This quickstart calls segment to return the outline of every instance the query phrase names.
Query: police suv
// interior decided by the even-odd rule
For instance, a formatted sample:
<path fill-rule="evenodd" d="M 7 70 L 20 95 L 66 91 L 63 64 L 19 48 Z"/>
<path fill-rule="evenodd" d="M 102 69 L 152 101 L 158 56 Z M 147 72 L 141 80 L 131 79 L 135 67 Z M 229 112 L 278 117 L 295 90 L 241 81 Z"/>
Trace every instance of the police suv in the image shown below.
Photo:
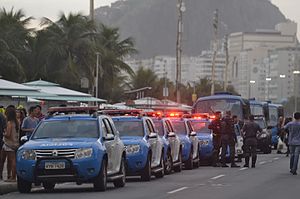
<path fill-rule="evenodd" d="M 83 183 L 93 183 L 95 189 L 99 191 L 105 191 L 107 186 L 108 181 L 113 182 L 116 187 L 125 187 L 125 169 L 126 153 L 124 145 L 119 136 L 119 134 L 115 127 L 113 122 L 110 117 L 102 115 L 76 115 L 60 115 L 48 117 L 40 123 L 25 144 L 21 146 L 17 152 L 17 166 L 18 190 L 23 193 L 30 192 L 32 184 L 42 184 L 46 190 L 50 190 L 54 189 L 56 183 L 69 182 L 75 182 L 79 185 Z M 67 112 L 71 110 L 76 112 L 80 109 L 82 110 L 90 108 L 71 108 L 66 107 L 55 109 L 59 111 Z M 26 142 L 26 136 L 21 139 Z"/>

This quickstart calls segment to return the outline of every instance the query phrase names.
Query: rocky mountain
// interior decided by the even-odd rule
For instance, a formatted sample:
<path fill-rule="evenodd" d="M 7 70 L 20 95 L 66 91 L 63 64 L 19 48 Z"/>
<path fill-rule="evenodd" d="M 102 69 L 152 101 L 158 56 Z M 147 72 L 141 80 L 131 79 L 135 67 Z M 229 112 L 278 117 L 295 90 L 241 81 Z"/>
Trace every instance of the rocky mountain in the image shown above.
<path fill-rule="evenodd" d="M 184 0 L 186 7 L 183 20 L 184 26 L 183 49 L 183 54 L 190 56 L 199 55 L 201 50 L 208 49 L 213 36 L 212 37 L 213 28 L 212 24 L 213 18 L 213 13 L 215 9 L 219 9 L 219 14 L 221 23 L 220 28 L 220 39 L 226 32 L 254 31 L 257 29 L 273 29 L 276 24 L 286 20 L 285 16 L 281 13 L 279 9 L 268 0 Z M 96 9 L 96 19 L 108 25 L 120 28 L 122 37 L 126 37 L 130 36 L 134 38 L 139 52 L 138 56 L 141 58 L 148 58 L 157 55 L 168 55 L 175 56 L 177 23 L 177 0 L 119 0 L 110 6 L 102 7 Z M 221 24 L 227 24 L 227 29 Z"/>

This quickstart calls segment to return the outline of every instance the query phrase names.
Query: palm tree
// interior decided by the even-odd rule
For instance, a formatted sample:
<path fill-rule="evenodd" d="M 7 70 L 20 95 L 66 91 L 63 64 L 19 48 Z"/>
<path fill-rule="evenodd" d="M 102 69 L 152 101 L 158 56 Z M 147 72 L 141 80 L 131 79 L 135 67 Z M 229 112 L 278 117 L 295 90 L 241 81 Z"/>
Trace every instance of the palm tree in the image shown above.
<path fill-rule="evenodd" d="M 36 56 L 45 60 L 44 62 L 37 61 L 40 65 L 37 67 L 42 69 L 38 72 L 42 75 L 46 75 L 48 79 L 51 79 L 59 82 L 65 85 L 68 84 L 79 85 L 79 80 L 82 74 L 86 75 L 90 77 L 92 72 L 90 68 L 93 62 L 94 44 L 93 46 L 94 25 L 87 17 L 80 14 L 74 14 L 70 13 L 68 16 L 61 14 L 58 21 L 54 22 L 47 18 L 43 18 L 42 25 L 47 27 L 37 33 L 37 48 L 38 52 Z"/>
<path fill-rule="evenodd" d="M 10 11 L 6 11 L 3 7 L 0 11 L 0 30 L 1 60 L 1 67 L 9 70 L 5 73 L 1 72 L 3 77 L 11 80 L 20 81 L 25 78 L 24 73 L 24 63 L 23 61 L 26 53 L 30 50 L 28 46 L 28 41 L 31 36 L 31 29 L 26 28 L 32 18 L 30 17 L 26 18 L 22 10 L 15 11 L 12 8 Z"/>
<path fill-rule="evenodd" d="M 134 42 L 132 38 L 126 38 L 122 40 L 118 28 L 112 28 L 107 26 L 101 23 L 97 28 L 96 43 L 96 50 L 100 55 L 101 61 L 100 76 L 99 87 L 99 91 L 100 97 L 110 98 L 110 95 L 115 95 L 111 93 L 115 90 L 112 86 L 114 82 L 116 82 L 115 78 L 119 78 L 120 75 L 125 73 L 130 75 L 131 77 L 134 73 L 130 67 L 130 66 L 125 63 L 123 59 L 127 56 L 135 53 L 138 51 L 134 47 Z"/>

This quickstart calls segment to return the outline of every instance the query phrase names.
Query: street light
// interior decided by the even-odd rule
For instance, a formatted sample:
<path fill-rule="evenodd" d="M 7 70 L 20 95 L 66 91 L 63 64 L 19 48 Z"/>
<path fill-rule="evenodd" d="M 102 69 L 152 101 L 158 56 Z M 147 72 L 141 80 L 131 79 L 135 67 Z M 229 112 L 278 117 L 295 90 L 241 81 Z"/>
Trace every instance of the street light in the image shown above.
<path fill-rule="evenodd" d="M 257 82 L 254 80 L 250 80 L 249 83 L 250 83 L 248 93 L 248 97 L 250 100 L 251 96 L 251 84 L 255 84 Z"/>
<path fill-rule="evenodd" d="M 299 75 L 300 73 L 300 71 L 299 70 L 295 70 L 294 72 L 293 70 L 294 80 L 294 112 L 298 111 L 297 110 L 297 102 L 298 104 L 297 99 L 297 86 L 296 79 L 296 75 Z"/>
<path fill-rule="evenodd" d="M 284 82 L 279 83 L 281 84 L 281 92 L 280 90 L 281 101 L 283 101 L 283 84 Z M 282 82 L 286 77 L 286 75 L 282 74 L 278 76 L 280 77 L 281 80 L 282 78 Z"/>
<path fill-rule="evenodd" d="M 268 101 L 270 97 L 269 96 L 269 85 L 270 83 L 269 82 L 273 79 L 271 77 L 267 77 L 266 79 L 267 83 L 267 99 Z"/>

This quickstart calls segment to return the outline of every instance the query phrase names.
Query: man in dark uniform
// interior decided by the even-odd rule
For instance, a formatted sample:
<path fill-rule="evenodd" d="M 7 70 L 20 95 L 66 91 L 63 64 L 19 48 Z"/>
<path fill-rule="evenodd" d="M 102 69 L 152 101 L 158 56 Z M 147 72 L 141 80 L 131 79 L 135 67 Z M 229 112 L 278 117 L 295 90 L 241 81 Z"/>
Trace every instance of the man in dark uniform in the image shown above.
<path fill-rule="evenodd" d="M 239 167 L 239 166 L 235 164 L 235 145 L 237 142 L 237 137 L 235 133 L 234 124 L 234 122 L 231 116 L 231 111 L 226 111 L 226 115 L 225 116 L 222 120 L 221 125 L 221 140 L 222 150 L 221 157 L 222 167 L 228 167 L 226 164 L 226 154 L 228 146 L 229 146 L 230 156 L 231 166 L 232 168 Z"/>
<path fill-rule="evenodd" d="M 213 147 L 212 162 L 212 166 L 216 167 L 221 166 L 220 162 L 219 161 L 219 156 L 221 144 L 221 113 L 220 111 L 216 111 L 215 114 L 215 119 L 209 124 L 208 128 L 212 130 L 213 132 Z"/>
<path fill-rule="evenodd" d="M 244 149 L 245 163 L 244 167 L 249 167 L 250 155 L 252 158 L 252 168 L 256 168 L 255 167 L 257 156 L 257 151 L 256 153 L 257 147 L 257 134 L 262 132 L 262 130 L 259 125 L 254 122 L 254 116 L 252 115 L 250 115 L 249 119 L 250 121 L 244 125 L 242 129 L 244 140 Z"/>

